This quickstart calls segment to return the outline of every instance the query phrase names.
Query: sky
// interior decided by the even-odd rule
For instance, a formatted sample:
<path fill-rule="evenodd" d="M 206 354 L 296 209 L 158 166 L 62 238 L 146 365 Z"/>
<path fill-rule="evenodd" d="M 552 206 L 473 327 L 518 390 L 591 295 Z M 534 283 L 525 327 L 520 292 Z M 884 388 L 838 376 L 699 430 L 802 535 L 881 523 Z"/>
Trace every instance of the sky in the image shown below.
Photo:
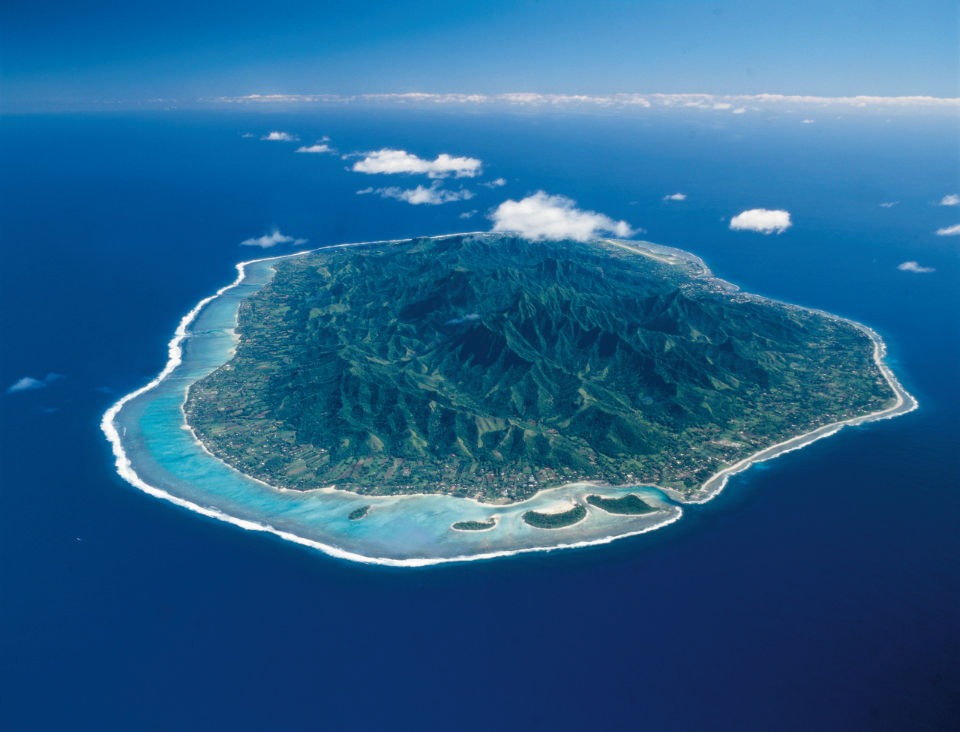
<path fill-rule="evenodd" d="M 139 2 L 6 0 L 0 8 L 0 99 L 6 112 L 136 105 L 158 100 L 186 103 L 226 96 L 257 94 L 341 94 L 415 92 L 604 94 L 622 92 L 700 92 L 716 94 L 897 95 L 960 96 L 958 45 L 960 2 L 939 0 L 850 2 L 755 0 L 719 2 L 485 0 L 481 2 L 391 1 L 265 3 L 260 0 Z"/>

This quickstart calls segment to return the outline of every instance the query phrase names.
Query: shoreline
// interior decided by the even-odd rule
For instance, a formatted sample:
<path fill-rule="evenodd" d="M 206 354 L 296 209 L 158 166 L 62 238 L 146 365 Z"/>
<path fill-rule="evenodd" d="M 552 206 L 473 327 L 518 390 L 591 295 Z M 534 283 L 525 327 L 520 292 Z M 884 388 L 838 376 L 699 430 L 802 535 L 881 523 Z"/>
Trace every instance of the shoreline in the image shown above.
<path fill-rule="evenodd" d="M 489 520 L 491 522 L 489 526 L 485 526 L 485 528 L 479 529 L 460 529 L 456 528 L 456 522 L 452 523 L 449 530 L 464 533 L 476 534 L 494 530 L 499 524 L 500 516 L 495 514 L 496 515 L 491 516 Z M 472 520 L 478 523 L 486 523 L 474 520 Z M 471 521 L 469 520 L 465 520 L 462 522 Z"/>
<path fill-rule="evenodd" d="M 321 250 L 408 241 L 412 238 L 441 238 L 486 234 L 490 232 L 464 232 L 430 237 L 414 237 L 340 244 L 239 262 L 235 266 L 238 274 L 234 281 L 199 301 L 180 321 L 168 346 L 168 361 L 158 375 L 145 385 L 123 396 L 106 410 L 99 426 L 111 444 L 117 473 L 126 481 L 143 492 L 205 516 L 249 530 L 270 533 L 284 540 L 312 548 L 334 557 L 362 563 L 401 567 L 420 567 L 446 563 L 490 559 L 529 553 L 602 545 L 662 528 L 679 520 L 684 515 L 680 505 L 703 504 L 720 494 L 731 476 L 743 472 L 753 465 L 805 447 L 846 427 L 900 416 L 918 408 L 918 402 L 900 383 L 884 360 L 887 345 L 873 329 L 856 321 L 814 309 L 740 292 L 753 298 L 810 311 L 851 324 L 866 334 L 874 344 L 873 360 L 896 396 L 896 403 L 888 408 L 826 425 L 763 449 L 732 465 L 722 469 L 708 478 L 692 496 L 684 497 L 674 489 L 642 484 L 614 486 L 585 481 L 544 488 L 528 498 L 510 505 L 520 506 L 547 492 L 582 486 L 596 490 L 616 488 L 653 489 L 675 502 L 676 514 L 663 521 L 637 530 L 555 545 L 527 547 L 445 557 L 399 558 L 368 556 L 273 527 L 269 524 L 233 516 L 215 508 L 202 506 L 149 484 L 138 475 L 124 447 L 114 420 L 126 404 L 157 387 L 183 363 L 183 344 L 191 335 L 189 327 L 207 305 L 244 282 L 248 265 L 302 256 Z M 180 412 L 184 419 L 182 425 L 206 454 L 240 475 L 275 491 L 303 494 L 317 491 L 347 493 L 365 499 L 380 498 L 329 487 L 320 487 L 306 491 L 278 487 L 241 472 L 209 451 L 187 422 L 181 402 Z M 392 499 L 414 499 L 432 494 L 406 494 L 388 497 Z M 458 498 L 489 509 L 492 505 L 470 497 Z M 450 530 L 460 533 L 484 533 L 498 527 L 498 517 L 492 527 L 479 531 Z M 703 265 L 713 280 L 730 285 L 736 292 L 739 288 L 716 277 Z M 689 256 L 702 264 L 695 254 Z"/>
<path fill-rule="evenodd" d="M 904 388 L 883 359 L 886 353 L 886 344 L 872 328 L 856 321 L 815 310 L 819 313 L 852 325 L 868 335 L 874 346 L 873 360 L 896 396 L 896 403 L 884 409 L 831 423 L 765 448 L 719 471 L 706 480 L 691 497 L 682 497 L 674 489 L 657 487 L 674 500 L 689 505 L 704 504 L 720 494 L 731 477 L 748 469 L 754 464 L 774 459 L 781 455 L 801 449 L 817 441 L 833 435 L 845 427 L 894 418 L 913 411 L 919 407 L 918 401 Z"/>

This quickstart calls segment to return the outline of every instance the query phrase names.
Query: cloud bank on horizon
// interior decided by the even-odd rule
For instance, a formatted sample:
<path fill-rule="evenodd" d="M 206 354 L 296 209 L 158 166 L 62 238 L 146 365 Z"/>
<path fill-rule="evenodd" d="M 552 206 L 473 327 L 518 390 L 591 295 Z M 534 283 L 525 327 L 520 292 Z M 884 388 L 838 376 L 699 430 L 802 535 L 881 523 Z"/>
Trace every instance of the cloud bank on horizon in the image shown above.
<path fill-rule="evenodd" d="M 262 248 L 270 248 L 280 244 L 290 244 L 299 245 L 307 243 L 308 239 L 302 238 L 296 238 L 282 234 L 276 227 L 270 233 L 259 237 L 249 238 L 240 242 L 240 246 L 254 246 Z"/>
<path fill-rule="evenodd" d="M 780 234 L 792 225 L 790 213 L 785 210 L 750 209 L 742 212 L 731 219 L 729 226 L 731 230 L 753 231 L 767 235 L 774 233 Z"/>
<path fill-rule="evenodd" d="M 511 200 L 504 201 L 489 215 L 494 224 L 492 232 L 514 233 L 531 240 L 546 240 L 573 239 L 579 241 L 586 241 L 605 234 L 625 239 L 635 232 L 625 220 L 616 221 L 606 215 L 592 211 L 586 211 L 576 208 L 576 202 L 562 195 L 550 195 L 543 191 L 538 192 L 519 201 Z"/>
<path fill-rule="evenodd" d="M 856 95 L 848 96 L 789 95 L 772 93 L 750 94 L 665 93 L 567 94 L 548 94 L 517 92 L 495 94 L 410 92 L 342 95 L 334 94 L 251 94 L 236 96 L 223 96 L 200 100 L 207 103 L 232 104 L 257 104 L 262 105 L 383 103 L 467 106 L 472 105 L 486 105 L 527 106 L 547 108 L 570 108 L 697 109 L 729 114 L 740 115 L 750 112 L 772 112 L 788 110 L 792 108 L 834 110 L 871 110 L 886 111 L 916 109 L 954 111 L 960 110 L 960 97 Z"/>
<path fill-rule="evenodd" d="M 433 160 L 426 160 L 404 150 L 384 148 L 379 150 L 365 153 L 363 158 L 352 165 L 352 171 L 368 174 L 425 174 L 432 178 L 443 178 L 452 174 L 456 177 L 474 177 L 482 172 L 482 161 L 475 158 L 460 156 L 453 156 L 443 153 Z"/>

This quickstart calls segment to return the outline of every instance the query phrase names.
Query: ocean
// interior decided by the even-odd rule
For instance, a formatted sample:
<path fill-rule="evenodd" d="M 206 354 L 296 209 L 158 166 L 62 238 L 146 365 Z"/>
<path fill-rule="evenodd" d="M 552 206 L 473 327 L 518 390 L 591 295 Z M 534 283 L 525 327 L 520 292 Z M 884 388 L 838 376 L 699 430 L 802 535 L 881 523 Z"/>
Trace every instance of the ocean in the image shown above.
<path fill-rule="evenodd" d="M 960 239 L 933 233 L 960 221 L 960 208 L 936 205 L 960 187 L 955 119 L 823 113 L 810 125 L 795 117 L 724 116 L 700 110 L 666 113 L 537 113 L 348 107 L 295 113 L 187 111 L 5 117 L 0 120 L 0 235 L 4 244 L 1 385 L 31 376 L 45 387 L 2 395 L 0 482 L 0 729 L 34 729 L 490 729 L 951 729 L 960 715 L 960 455 L 960 390 L 956 382 L 960 343 Z M 733 478 L 721 496 L 663 529 L 603 546 L 417 569 L 362 565 L 197 515 L 139 492 L 118 476 L 99 422 L 108 405 L 157 376 L 178 321 L 196 302 L 233 280 L 235 262 L 264 254 L 238 243 L 276 228 L 313 246 L 488 228 L 490 208 L 541 189 L 644 229 L 641 237 L 700 255 L 717 275 L 755 293 L 832 312 L 870 325 L 886 340 L 893 369 L 921 406 L 906 416 L 849 429 Z M 444 152 L 483 159 L 484 177 L 445 180 L 445 187 L 474 191 L 471 200 L 420 207 L 356 190 L 430 182 L 356 174 L 339 155 L 294 154 L 297 144 L 259 140 L 270 130 L 286 130 L 308 145 L 326 135 L 341 154 L 393 146 L 430 158 Z M 729 231 L 728 219 L 743 209 L 789 209 L 794 226 L 779 236 Z M 903 261 L 916 261 L 930 273 L 900 272 Z M 503 177 L 502 188 L 479 185 Z"/>

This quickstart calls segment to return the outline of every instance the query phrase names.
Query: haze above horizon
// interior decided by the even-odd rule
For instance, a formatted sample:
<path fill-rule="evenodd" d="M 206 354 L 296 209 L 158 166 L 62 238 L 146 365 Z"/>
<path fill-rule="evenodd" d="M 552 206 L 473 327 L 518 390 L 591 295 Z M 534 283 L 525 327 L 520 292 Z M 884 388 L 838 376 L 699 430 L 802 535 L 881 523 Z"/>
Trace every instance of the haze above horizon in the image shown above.
<path fill-rule="evenodd" d="M 21 112 L 139 106 L 160 100 L 179 104 L 252 95 L 389 94 L 416 92 L 494 95 L 512 91 L 597 97 L 625 92 L 645 94 L 693 92 L 725 96 L 769 93 L 829 97 L 958 96 L 957 4 L 935 0 L 911 4 L 815 1 L 800 6 L 781 2 L 666 3 L 609 1 L 594 3 L 491 0 L 485 3 L 366 2 L 362 7 L 329 7 L 297 2 L 278 10 L 248 1 L 195 4 L 181 1 L 139 7 L 109 2 L 34 4 L 14 0 L 0 8 L 0 85 L 3 112 Z"/>

